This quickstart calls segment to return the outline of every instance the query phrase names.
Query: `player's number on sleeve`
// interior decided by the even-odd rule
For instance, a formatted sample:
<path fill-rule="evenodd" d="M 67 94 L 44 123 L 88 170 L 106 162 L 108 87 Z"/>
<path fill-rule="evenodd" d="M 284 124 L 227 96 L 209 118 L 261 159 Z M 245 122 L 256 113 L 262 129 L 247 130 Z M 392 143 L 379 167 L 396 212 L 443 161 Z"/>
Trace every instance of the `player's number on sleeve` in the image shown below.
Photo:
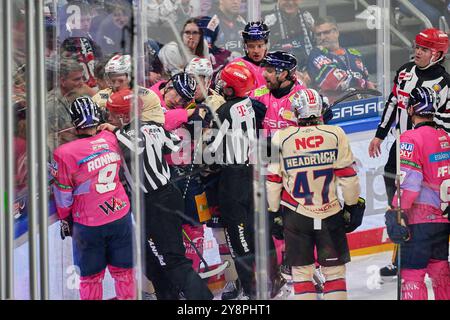
<path fill-rule="evenodd" d="M 96 187 L 96 191 L 101 194 L 112 191 L 116 188 L 117 183 L 114 182 L 115 177 L 117 172 L 117 167 L 118 167 L 117 163 L 112 163 L 107 166 L 99 171 L 98 176 L 98 183 L 94 186 Z"/>
<path fill-rule="evenodd" d="M 305 172 L 298 172 L 295 181 L 295 185 L 293 190 L 293 194 L 295 198 L 305 198 L 305 205 L 313 205 L 313 199 L 314 193 L 311 189 L 307 174 L 309 172 L 303 171 Z M 329 186 L 333 178 L 333 169 L 324 169 L 322 170 L 313 170 L 313 176 L 314 180 L 312 183 L 315 185 L 322 182 L 320 181 L 315 181 L 324 176 L 321 194 L 322 198 L 322 204 L 329 203 Z"/>
<path fill-rule="evenodd" d="M 442 202 L 441 205 L 441 210 L 444 211 L 446 211 L 445 210 L 449 204 L 450 200 L 450 194 L 449 190 L 450 186 L 450 179 L 449 179 L 442 181 L 440 188 L 440 197 Z"/>

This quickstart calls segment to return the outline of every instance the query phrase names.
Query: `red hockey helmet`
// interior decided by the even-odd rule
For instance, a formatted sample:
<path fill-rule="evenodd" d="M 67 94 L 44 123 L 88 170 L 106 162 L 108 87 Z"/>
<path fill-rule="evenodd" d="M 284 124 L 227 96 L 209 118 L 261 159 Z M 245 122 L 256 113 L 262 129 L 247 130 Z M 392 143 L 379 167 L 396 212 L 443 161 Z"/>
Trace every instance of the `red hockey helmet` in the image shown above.
<path fill-rule="evenodd" d="M 107 101 L 106 107 L 111 114 L 120 115 L 127 115 L 130 113 L 133 99 L 133 91 L 129 89 L 124 89 L 119 91 L 112 94 Z M 142 108 L 142 103 L 141 99 L 138 99 L 139 107 Z"/>
<path fill-rule="evenodd" d="M 444 32 L 438 29 L 434 28 L 430 28 L 422 31 L 417 35 L 415 40 L 416 44 L 422 47 L 428 48 L 436 52 L 443 52 L 443 56 L 447 53 L 449 45 L 448 35 Z"/>
<path fill-rule="evenodd" d="M 238 62 L 227 64 L 221 72 L 221 78 L 223 91 L 227 88 L 232 88 L 236 97 L 246 97 L 249 91 L 253 89 L 255 85 L 255 77 L 245 65 L 244 63 Z"/>

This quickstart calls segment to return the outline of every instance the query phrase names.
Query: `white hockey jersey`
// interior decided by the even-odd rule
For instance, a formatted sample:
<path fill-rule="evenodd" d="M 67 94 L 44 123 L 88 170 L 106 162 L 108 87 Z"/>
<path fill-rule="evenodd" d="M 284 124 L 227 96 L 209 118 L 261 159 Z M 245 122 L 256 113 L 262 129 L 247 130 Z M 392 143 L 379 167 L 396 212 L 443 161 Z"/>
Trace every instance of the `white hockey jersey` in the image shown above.
<path fill-rule="evenodd" d="M 273 153 L 272 160 L 268 168 L 267 188 L 269 208 L 270 211 L 278 211 L 280 204 L 296 212 L 314 219 L 324 219 L 339 212 L 342 208 L 337 195 L 337 186 L 341 186 L 344 202 L 349 206 L 357 203 L 360 192 L 360 186 L 357 174 L 353 167 L 354 160 L 347 136 L 340 127 L 328 125 L 318 125 L 314 126 L 296 127 L 291 126 L 277 131 L 272 139 L 272 150 L 278 150 L 279 160 Z"/>

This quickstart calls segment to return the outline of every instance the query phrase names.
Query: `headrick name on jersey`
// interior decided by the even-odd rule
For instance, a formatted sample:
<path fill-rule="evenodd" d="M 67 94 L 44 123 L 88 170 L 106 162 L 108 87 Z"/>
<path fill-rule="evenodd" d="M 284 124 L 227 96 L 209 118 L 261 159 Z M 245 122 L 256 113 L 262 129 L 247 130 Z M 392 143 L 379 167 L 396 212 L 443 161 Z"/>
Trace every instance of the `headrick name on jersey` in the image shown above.
<path fill-rule="evenodd" d="M 284 158 L 283 160 L 286 171 L 306 167 L 329 165 L 333 164 L 337 158 L 337 149 L 331 149 L 327 150 L 313 151 L 308 151 L 306 154 L 302 154 L 298 156 Z"/>
<path fill-rule="evenodd" d="M 380 97 L 375 97 L 377 98 L 372 98 L 341 103 L 333 107 L 333 118 L 329 123 L 336 123 L 353 120 L 378 116 L 382 111 L 384 107 L 384 100 Z"/>

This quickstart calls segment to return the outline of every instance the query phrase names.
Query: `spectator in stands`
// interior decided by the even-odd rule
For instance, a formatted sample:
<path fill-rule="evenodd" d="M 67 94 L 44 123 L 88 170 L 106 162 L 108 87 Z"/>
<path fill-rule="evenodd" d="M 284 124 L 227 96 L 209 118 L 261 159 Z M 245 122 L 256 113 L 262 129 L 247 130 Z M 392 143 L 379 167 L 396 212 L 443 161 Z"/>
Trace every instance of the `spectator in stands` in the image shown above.
<path fill-rule="evenodd" d="M 312 85 L 316 88 L 332 102 L 345 91 L 350 88 L 361 89 L 369 88 L 374 89 L 375 85 L 367 79 L 369 75 L 361 54 L 358 50 L 351 48 L 344 48 L 340 46 L 339 39 L 339 32 L 336 20 L 332 17 L 327 17 L 319 18 L 316 22 L 314 29 L 317 46 L 311 52 L 308 59 L 307 69 L 312 81 Z"/>
<path fill-rule="evenodd" d="M 219 11 L 217 12 L 217 16 L 219 19 L 220 27 L 220 31 L 217 40 L 216 45 L 232 52 L 236 52 L 241 55 L 243 54 L 243 45 L 241 35 L 241 31 L 245 28 L 246 20 L 240 15 L 241 5 L 241 0 L 219 0 Z"/>
<path fill-rule="evenodd" d="M 95 39 L 102 49 L 103 54 L 107 55 L 118 52 L 132 52 L 131 43 L 131 30 L 130 23 L 132 12 L 131 4 L 125 0 L 116 0 L 110 4 L 113 8 L 112 13 L 100 24 L 95 36 Z"/>
<path fill-rule="evenodd" d="M 417 8 L 422 13 L 427 17 L 435 28 L 440 28 L 439 21 L 440 17 L 445 15 L 446 8 L 445 7 L 445 0 L 410 0 L 409 2 Z M 409 16 L 411 14 L 410 10 L 409 10 L 400 3 L 399 4 L 399 8 L 401 12 Z"/>
<path fill-rule="evenodd" d="M 184 22 L 188 19 L 194 16 L 194 8 L 191 0 L 149 0 L 146 5 L 147 15 L 149 23 L 149 36 L 154 39 L 161 42 L 167 43 L 167 42 L 176 40 L 175 33 L 178 33 L 174 30 L 179 30 Z M 171 21 L 175 24 L 171 26 Z"/>
<path fill-rule="evenodd" d="M 265 16 L 265 22 L 271 30 L 271 50 L 283 50 L 295 55 L 298 61 L 298 69 L 302 71 L 306 66 L 307 58 L 313 48 L 315 43 L 313 31 L 314 19 L 308 11 L 303 11 L 299 8 L 303 0 L 278 0 L 277 4 L 273 12 Z"/>
<path fill-rule="evenodd" d="M 102 22 L 107 18 L 110 13 L 108 10 L 107 2 L 104 0 L 92 0 L 90 1 L 91 5 L 91 10 L 92 18 L 91 29 L 92 31 L 97 30 Z M 110 3 L 114 4 L 114 1 Z"/>
<path fill-rule="evenodd" d="M 48 92 L 46 105 L 47 109 L 49 129 L 48 145 L 51 152 L 58 146 L 64 143 L 74 140 L 76 132 L 74 130 L 69 112 L 71 103 L 78 97 L 84 95 L 92 96 L 96 93 L 93 89 L 87 86 L 83 79 L 83 67 L 77 61 L 71 60 L 62 60 L 59 67 L 59 72 L 58 87 L 55 88 Z"/>
<path fill-rule="evenodd" d="M 188 62 L 192 60 L 195 57 L 204 58 L 209 56 L 208 45 L 204 38 L 203 31 L 199 26 L 199 20 L 196 18 L 191 18 L 185 23 L 181 32 L 182 40 L 186 50 L 182 50 L 176 42 L 172 41 L 162 47 L 158 55 L 161 62 L 162 62 L 165 72 L 170 76 L 183 71 Z"/>
<path fill-rule="evenodd" d="M 91 87 L 96 87 L 96 80 L 94 74 L 95 62 L 102 58 L 102 49 L 94 41 L 90 32 L 92 20 L 91 6 L 82 2 L 81 4 L 77 5 L 79 15 L 79 19 L 75 19 L 75 23 L 69 27 L 67 36 L 62 43 L 61 48 L 62 57 L 76 60 L 82 65 L 84 70 L 83 74 L 85 82 Z"/>
<path fill-rule="evenodd" d="M 163 70 L 163 66 L 158 56 L 158 54 L 162 45 L 153 39 L 149 39 L 149 40 L 145 42 L 144 46 L 145 60 L 145 87 L 149 88 L 159 81 L 160 81 L 162 76 Z"/>

